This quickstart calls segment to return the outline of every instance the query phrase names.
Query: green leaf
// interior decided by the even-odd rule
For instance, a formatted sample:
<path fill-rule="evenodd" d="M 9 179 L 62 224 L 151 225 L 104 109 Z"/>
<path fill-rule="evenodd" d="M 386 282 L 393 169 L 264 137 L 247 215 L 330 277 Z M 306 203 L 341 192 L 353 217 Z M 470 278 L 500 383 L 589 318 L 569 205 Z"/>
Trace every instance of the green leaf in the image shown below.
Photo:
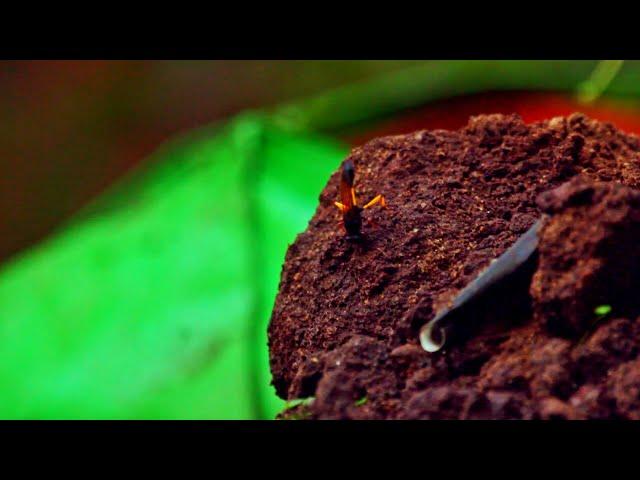
<path fill-rule="evenodd" d="M 344 146 L 319 138 L 293 136 L 267 126 L 261 116 L 247 115 L 219 128 L 203 131 L 163 148 L 148 167 L 114 189 L 47 242 L 13 260 L 0 274 L 0 358 L 1 418 L 272 418 L 283 407 L 269 383 L 266 328 L 286 247 L 305 226 L 315 209 L 317 195 L 345 152 Z"/>
<path fill-rule="evenodd" d="M 611 305 L 599 305 L 601 306 L 597 306 L 594 310 L 594 313 L 598 316 L 605 316 L 609 314 L 612 310 L 612 309 Z"/>
<path fill-rule="evenodd" d="M 314 402 L 315 398 L 316 397 L 308 397 L 306 398 L 299 398 L 286 401 L 283 408 L 286 409 L 290 409 L 296 407 L 300 405 L 308 406 L 312 404 Z"/>
<path fill-rule="evenodd" d="M 356 401 L 354 404 L 357 407 L 362 406 L 366 404 L 368 400 L 366 396 L 364 396 Z"/>

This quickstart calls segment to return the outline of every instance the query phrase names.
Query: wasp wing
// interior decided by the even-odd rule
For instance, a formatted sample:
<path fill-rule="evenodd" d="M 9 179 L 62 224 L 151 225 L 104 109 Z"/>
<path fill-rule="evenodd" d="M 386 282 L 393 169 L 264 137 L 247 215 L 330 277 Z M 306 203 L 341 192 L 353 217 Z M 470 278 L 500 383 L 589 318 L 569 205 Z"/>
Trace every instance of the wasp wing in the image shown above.
<path fill-rule="evenodd" d="M 353 187 L 355 175 L 355 169 L 353 163 L 350 161 L 346 161 L 343 166 L 342 171 L 340 185 L 340 196 L 341 202 L 344 207 L 344 211 L 347 211 L 355 205 L 355 195 Z"/>

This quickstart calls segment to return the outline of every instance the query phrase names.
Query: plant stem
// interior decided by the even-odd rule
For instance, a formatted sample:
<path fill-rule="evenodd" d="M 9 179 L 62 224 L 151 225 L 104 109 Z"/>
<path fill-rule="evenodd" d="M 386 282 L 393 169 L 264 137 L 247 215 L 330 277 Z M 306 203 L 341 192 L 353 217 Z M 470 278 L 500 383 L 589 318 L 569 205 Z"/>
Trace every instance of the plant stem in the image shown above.
<path fill-rule="evenodd" d="M 577 89 L 577 100 L 583 103 L 591 103 L 601 96 L 619 72 L 624 62 L 623 60 L 603 60 L 598 63 L 588 79 L 580 84 Z"/>

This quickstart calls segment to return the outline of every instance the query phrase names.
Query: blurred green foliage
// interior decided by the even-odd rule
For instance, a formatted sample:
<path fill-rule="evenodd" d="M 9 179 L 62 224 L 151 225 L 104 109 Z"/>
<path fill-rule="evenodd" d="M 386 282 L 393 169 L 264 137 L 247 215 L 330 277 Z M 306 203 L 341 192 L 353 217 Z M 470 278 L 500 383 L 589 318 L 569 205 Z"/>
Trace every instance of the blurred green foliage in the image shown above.
<path fill-rule="evenodd" d="M 488 91 L 510 91 L 519 90 L 542 91 L 564 91 L 576 94 L 577 98 L 586 102 L 595 100 L 606 89 L 608 95 L 637 101 L 639 95 L 640 61 L 612 62 L 615 66 L 611 75 L 611 61 L 581 60 L 447 60 L 443 61 L 425 61 L 410 65 L 403 69 L 382 73 L 374 79 L 357 82 L 330 90 L 321 95 L 281 106 L 274 110 L 274 121 L 292 131 L 331 131 L 347 127 L 432 101 L 456 96 Z M 584 90 L 589 92 L 591 96 L 584 97 Z"/>
<path fill-rule="evenodd" d="M 345 153 L 345 146 L 320 138 L 288 134 L 271 127 L 259 115 L 245 115 L 222 127 L 170 145 L 157 154 L 151 168 L 119 186 L 58 235 L 10 264 L 0 279 L 0 384 L 4 393 L 0 408 L 1 418 L 273 418 L 282 405 L 269 385 L 266 329 L 285 249 L 313 214 L 318 192 Z"/>

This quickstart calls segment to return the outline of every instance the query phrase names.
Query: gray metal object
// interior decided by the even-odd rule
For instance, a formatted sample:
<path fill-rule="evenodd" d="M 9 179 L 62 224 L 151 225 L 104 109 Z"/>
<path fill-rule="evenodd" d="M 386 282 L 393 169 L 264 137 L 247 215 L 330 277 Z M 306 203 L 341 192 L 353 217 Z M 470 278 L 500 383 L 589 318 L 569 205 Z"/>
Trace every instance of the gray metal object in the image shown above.
<path fill-rule="evenodd" d="M 458 294 L 447 308 L 440 310 L 433 319 L 421 328 L 419 337 L 422 348 L 428 352 L 435 352 L 439 350 L 445 345 L 449 332 L 455 327 L 454 316 L 460 309 L 524 265 L 532 257 L 538 246 L 538 233 L 543 222 L 542 217 L 508 249 L 499 257 L 493 261 L 484 271 L 462 290 Z"/>

